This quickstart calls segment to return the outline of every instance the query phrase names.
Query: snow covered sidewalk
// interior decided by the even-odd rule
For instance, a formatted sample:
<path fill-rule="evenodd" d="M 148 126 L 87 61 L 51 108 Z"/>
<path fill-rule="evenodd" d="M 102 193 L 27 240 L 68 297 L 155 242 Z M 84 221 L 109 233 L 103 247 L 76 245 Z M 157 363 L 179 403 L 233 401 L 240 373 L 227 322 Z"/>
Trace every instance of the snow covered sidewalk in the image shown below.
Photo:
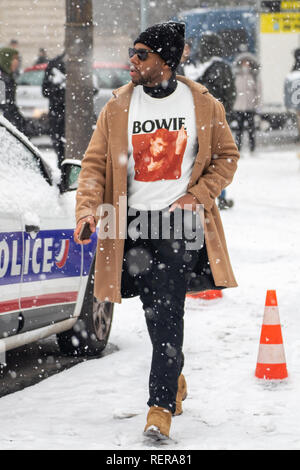
<path fill-rule="evenodd" d="M 172 440 L 162 449 L 300 449 L 299 423 L 300 419 L 300 376 L 299 253 L 300 161 L 296 158 L 297 148 L 259 151 L 255 157 L 246 154 L 241 158 L 235 180 L 228 190 L 228 197 L 235 199 L 235 208 L 221 212 L 233 267 L 239 284 L 238 288 L 225 291 L 222 299 L 207 301 L 187 299 L 186 305 L 184 350 L 186 360 L 184 372 L 187 380 L 189 396 L 184 403 L 184 414 L 173 419 L 171 430 Z M 130 299 L 116 306 L 110 341 L 118 346 L 119 351 L 99 359 L 80 364 L 25 390 L 0 398 L 0 449 L 107 449 L 112 450 L 155 449 L 155 444 L 149 445 L 142 436 L 147 410 L 146 405 L 151 348 L 139 299 Z M 266 293 L 266 289 L 276 289 L 289 378 L 281 383 L 259 380 L 254 377 Z"/>

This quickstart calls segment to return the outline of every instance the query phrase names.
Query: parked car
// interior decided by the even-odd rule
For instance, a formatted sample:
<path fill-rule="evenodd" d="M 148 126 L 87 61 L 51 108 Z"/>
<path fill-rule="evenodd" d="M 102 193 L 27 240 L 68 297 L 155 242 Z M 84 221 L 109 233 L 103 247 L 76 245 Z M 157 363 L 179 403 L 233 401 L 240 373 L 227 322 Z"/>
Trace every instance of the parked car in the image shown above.
<path fill-rule="evenodd" d="M 48 114 L 48 99 L 42 95 L 42 85 L 47 63 L 26 68 L 17 80 L 17 104 L 24 116 L 39 118 Z M 129 70 L 129 65 L 118 63 L 94 62 L 94 86 L 98 90 L 94 97 L 94 111 L 97 116 L 106 102 L 111 98 L 113 89 L 117 88 L 125 84 L 130 81 Z"/>
<path fill-rule="evenodd" d="M 112 91 L 117 88 L 121 87 L 130 81 L 129 69 L 129 65 L 125 64 L 116 63 L 98 62 L 94 62 L 94 71 L 96 78 L 96 82 L 98 90 L 94 98 L 94 111 L 97 116 L 105 104 L 112 96 Z"/>
<path fill-rule="evenodd" d="M 75 222 L 74 212 L 75 206 L 75 191 L 81 166 L 80 160 L 65 160 L 62 180 L 59 185 L 59 177 L 31 142 L 4 118 L 0 115 L 0 173 L 1 177 L 0 194 L 0 353 L 49 336 L 56 333 L 61 351 L 68 354 L 95 355 L 104 349 L 109 338 L 114 306 L 109 302 L 100 302 L 93 296 L 94 263 L 97 234 L 92 235 L 92 242 L 85 246 L 75 244 L 73 237 Z"/>
<path fill-rule="evenodd" d="M 19 76 L 17 79 L 17 86 L 16 99 L 18 107 L 24 116 L 30 118 L 38 118 L 48 113 L 48 99 L 43 96 L 41 88 L 47 64 L 45 63 L 26 68 Z"/>

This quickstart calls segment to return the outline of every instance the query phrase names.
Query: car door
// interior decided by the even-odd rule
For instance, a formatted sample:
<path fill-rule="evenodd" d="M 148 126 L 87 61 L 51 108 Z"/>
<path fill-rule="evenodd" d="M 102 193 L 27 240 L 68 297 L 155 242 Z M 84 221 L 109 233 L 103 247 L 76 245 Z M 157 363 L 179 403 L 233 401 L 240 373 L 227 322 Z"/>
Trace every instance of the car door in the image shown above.
<path fill-rule="evenodd" d="M 58 186 L 49 184 L 49 175 L 39 154 L 24 140 L 8 128 L 5 132 L 5 136 L 8 172 L 10 176 L 10 184 L 13 189 L 11 198 L 12 212 L 19 215 L 21 219 L 22 259 L 20 290 L 20 299 L 19 332 L 23 332 L 43 327 L 70 317 L 74 311 L 81 280 L 82 251 L 80 246 L 75 244 L 73 240 L 73 232 L 75 224 L 74 215 L 74 201 L 67 204 L 62 204 Z"/>
<path fill-rule="evenodd" d="M 19 326 L 20 292 L 23 249 L 23 240 L 20 214 L 19 216 L 15 210 L 14 198 L 15 192 L 12 182 L 14 174 L 14 168 L 10 167 L 8 159 L 9 149 L 9 143 L 7 140 L 7 129 L 0 124 L 0 228 L 0 339 L 14 335 L 18 332 Z M 0 92 L 1 90 L 1 81 L 0 83 Z"/>
<path fill-rule="evenodd" d="M 36 222 L 32 214 L 27 220 L 23 220 L 24 238 L 24 254 L 23 275 L 21 287 L 21 307 L 24 318 L 24 325 L 22 332 L 42 327 L 69 318 L 73 315 L 81 280 L 81 261 L 82 251 L 80 246 L 75 244 L 73 240 L 74 223 L 67 214 L 61 215 L 50 212 L 40 217 Z"/>
<path fill-rule="evenodd" d="M 2 148 L 0 145 L 0 173 L 1 177 L 0 202 L 0 339 L 14 335 L 18 332 L 19 326 L 20 296 L 21 277 L 23 250 L 23 243 L 21 225 L 21 219 L 17 216 L 9 211 L 11 193 L 13 188 L 6 186 L 4 169 Z M 1 126 L 0 128 L 0 141 L 1 139 Z M 4 185 L 6 188 L 4 192 Z"/>
<path fill-rule="evenodd" d="M 69 318 L 73 315 L 81 282 L 82 260 L 82 248 L 73 241 L 73 234 L 75 226 L 74 206 L 75 200 L 65 200 L 61 197 L 57 186 L 50 187 L 39 171 L 30 177 L 35 180 L 34 190 L 37 194 L 38 204 L 22 217 L 22 221 L 24 241 L 24 257 L 20 301 L 24 321 L 23 332 L 43 327 Z M 31 193 L 29 196 L 34 206 L 35 196 Z"/>

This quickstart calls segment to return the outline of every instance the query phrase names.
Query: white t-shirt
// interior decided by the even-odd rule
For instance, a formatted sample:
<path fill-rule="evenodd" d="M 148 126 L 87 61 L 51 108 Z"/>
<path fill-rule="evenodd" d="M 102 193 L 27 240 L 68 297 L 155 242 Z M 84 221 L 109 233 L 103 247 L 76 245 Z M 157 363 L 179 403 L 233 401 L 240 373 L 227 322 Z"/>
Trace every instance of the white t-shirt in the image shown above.
<path fill-rule="evenodd" d="M 128 206 L 140 210 L 159 210 L 167 207 L 187 192 L 187 188 L 196 156 L 197 137 L 193 97 L 189 88 L 183 82 L 178 82 L 176 89 L 172 94 L 164 98 L 153 98 L 144 92 L 142 86 L 136 86 L 131 99 L 129 112 L 128 127 L 129 156 L 128 165 Z"/>

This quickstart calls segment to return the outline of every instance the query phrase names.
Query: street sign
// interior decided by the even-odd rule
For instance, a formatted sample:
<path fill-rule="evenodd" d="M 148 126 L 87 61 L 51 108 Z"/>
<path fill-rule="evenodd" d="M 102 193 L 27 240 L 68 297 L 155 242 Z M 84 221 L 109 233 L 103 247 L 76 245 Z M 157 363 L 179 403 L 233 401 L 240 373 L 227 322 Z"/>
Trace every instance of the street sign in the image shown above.
<path fill-rule="evenodd" d="M 261 33 L 300 33 L 300 11 L 298 12 L 292 12 L 268 13 L 262 13 L 260 17 L 260 29 Z"/>
<path fill-rule="evenodd" d="M 297 1 L 282 1 L 281 4 L 281 11 L 284 10 L 289 10 L 291 11 L 296 10 L 300 11 L 300 2 L 299 0 Z"/>
<path fill-rule="evenodd" d="M 265 0 L 260 2 L 258 33 L 259 56 L 261 67 L 262 92 L 264 107 L 272 112 L 286 112 L 284 100 L 284 87 L 285 79 L 292 69 L 294 61 L 294 51 L 300 44 L 300 0 L 282 1 L 269 1 Z"/>
<path fill-rule="evenodd" d="M 300 0 L 288 1 L 270 1 L 262 0 L 260 6 L 260 32 L 264 34 L 273 33 L 293 33 L 291 34 L 300 33 Z"/>

